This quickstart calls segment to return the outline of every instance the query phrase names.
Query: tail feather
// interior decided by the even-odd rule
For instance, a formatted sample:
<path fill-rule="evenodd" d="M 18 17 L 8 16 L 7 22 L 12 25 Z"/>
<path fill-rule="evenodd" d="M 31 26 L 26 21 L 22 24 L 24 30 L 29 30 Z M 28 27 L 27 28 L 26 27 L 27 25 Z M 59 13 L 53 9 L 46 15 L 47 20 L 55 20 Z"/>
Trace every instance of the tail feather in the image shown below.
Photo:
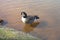
<path fill-rule="evenodd" d="M 33 16 L 36 18 L 34 19 L 39 19 L 39 17 L 37 16 Z"/>

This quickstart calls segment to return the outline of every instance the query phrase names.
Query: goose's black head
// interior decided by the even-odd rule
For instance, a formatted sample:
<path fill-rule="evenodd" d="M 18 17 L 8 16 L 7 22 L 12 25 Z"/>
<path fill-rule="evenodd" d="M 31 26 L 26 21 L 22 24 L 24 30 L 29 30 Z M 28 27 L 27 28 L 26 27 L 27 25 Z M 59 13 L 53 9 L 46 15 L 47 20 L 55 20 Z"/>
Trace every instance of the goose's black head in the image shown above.
<path fill-rule="evenodd" d="M 27 13 L 25 12 L 21 12 L 21 15 L 25 18 L 27 18 Z"/>

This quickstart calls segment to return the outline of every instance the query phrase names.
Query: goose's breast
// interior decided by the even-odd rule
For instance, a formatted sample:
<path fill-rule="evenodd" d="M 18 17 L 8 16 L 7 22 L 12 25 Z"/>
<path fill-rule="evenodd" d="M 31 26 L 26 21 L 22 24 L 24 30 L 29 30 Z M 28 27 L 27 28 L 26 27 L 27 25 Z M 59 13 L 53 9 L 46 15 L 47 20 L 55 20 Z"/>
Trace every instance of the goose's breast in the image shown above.
<path fill-rule="evenodd" d="M 22 16 L 22 19 L 21 19 L 24 24 L 25 22 L 26 24 L 27 18 L 23 18 Z"/>

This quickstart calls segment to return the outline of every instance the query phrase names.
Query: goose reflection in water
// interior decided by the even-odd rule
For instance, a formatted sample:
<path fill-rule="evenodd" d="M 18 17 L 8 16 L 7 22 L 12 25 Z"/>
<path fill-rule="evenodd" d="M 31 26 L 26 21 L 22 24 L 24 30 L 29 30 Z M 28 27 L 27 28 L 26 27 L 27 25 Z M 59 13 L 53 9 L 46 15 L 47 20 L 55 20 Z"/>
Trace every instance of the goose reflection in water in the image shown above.
<path fill-rule="evenodd" d="M 24 28 L 23 29 L 24 32 L 28 33 L 34 30 L 35 26 L 36 28 L 37 26 L 39 23 L 40 22 L 35 22 L 33 23 L 31 24 L 33 25 L 29 24 L 25 24 Z"/>

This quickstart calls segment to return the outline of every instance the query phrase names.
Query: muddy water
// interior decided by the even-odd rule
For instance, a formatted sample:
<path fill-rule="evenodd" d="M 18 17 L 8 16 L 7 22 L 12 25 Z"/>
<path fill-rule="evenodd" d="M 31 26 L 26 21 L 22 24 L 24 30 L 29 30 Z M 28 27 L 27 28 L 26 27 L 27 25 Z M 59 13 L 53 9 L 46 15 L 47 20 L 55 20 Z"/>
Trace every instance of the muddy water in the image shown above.
<path fill-rule="evenodd" d="M 25 32 L 27 32 L 31 34 L 44 40 L 60 40 L 60 0 L 0 0 L 0 19 L 3 19 L 7 21 L 8 22 L 6 26 L 17 29 L 17 30 L 21 30 Z M 19 14 L 23 11 L 24 11 L 29 15 L 38 15 L 40 18 L 37 23 L 33 23 L 33 25 L 31 25 L 25 24 L 21 22 L 21 15 Z"/>

